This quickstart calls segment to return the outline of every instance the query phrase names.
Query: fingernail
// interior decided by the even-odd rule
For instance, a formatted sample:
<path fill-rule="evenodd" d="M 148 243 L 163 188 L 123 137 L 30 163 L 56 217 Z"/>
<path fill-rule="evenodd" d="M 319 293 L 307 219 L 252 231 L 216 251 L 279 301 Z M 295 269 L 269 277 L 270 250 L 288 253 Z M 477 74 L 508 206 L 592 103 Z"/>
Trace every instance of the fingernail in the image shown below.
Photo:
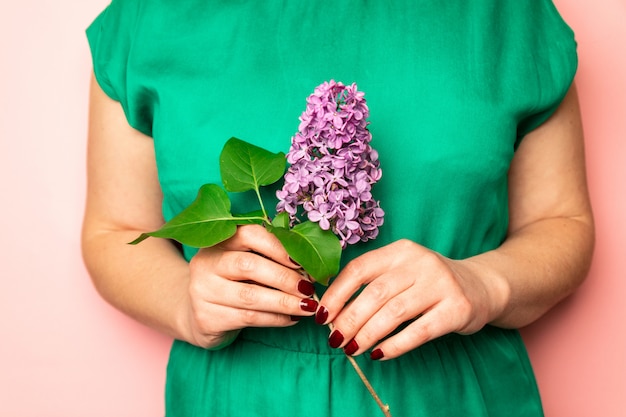
<path fill-rule="evenodd" d="M 301 320 L 302 318 L 302 316 L 297 316 L 291 315 L 290 317 L 291 321 L 292 321 L 296 322 Z"/>
<path fill-rule="evenodd" d="M 298 284 L 298 291 L 303 294 L 307 296 L 311 296 L 315 293 L 315 289 L 314 285 L 310 282 L 305 280 L 300 280 Z"/>
<path fill-rule="evenodd" d="M 354 354 L 359 348 L 359 346 L 355 339 L 352 339 L 344 348 L 344 352 L 345 354 L 350 356 Z"/>
<path fill-rule="evenodd" d="M 289 259 L 291 262 L 299 267 L 301 267 L 301 265 L 292 258 L 290 256 Z"/>
<path fill-rule="evenodd" d="M 328 311 L 324 306 L 320 306 L 318 310 L 315 317 L 315 321 L 316 323 L 321 325 L 325 324 L 328 317 Z"/>
<path fill-rule="evenodd" d="M 300 303 L 300 306 L 303 311 L 310 312 L 315 312 L 317 309 L 318 305 L 317 301 L 316 301 L 312 299 L 302 299 Z"/>
<path fill-rule="evenodd" d="M 338 330 L 334 330 L 331 334 L 328 342 L 330 347 L 334 348 L 338 348 L 342 343 L 344 339 L 344 338 L 343 334 L 339 331 Z"/>
<path fill-rule="evenodd" d="M 378 348 L 371 352 L 370 357 L 373 360 L 379 360 L 383 358 L 384 356 L 384 355 L 383 351 L 379 348 Z"/>

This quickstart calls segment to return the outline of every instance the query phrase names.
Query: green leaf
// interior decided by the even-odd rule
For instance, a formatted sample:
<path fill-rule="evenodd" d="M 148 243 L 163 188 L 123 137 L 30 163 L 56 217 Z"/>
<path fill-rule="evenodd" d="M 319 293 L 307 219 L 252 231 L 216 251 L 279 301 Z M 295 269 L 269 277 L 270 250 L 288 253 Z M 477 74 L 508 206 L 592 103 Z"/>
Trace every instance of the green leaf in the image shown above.
<path fill-rule="evenodd" d="M 156 231 L 143 234 L 129 244 L 137 244 L 149 237 L 157 237 L 177 240 L 181 243 L 193 247 L 210 247 L 227 239 L 234 235 L 238 224 L 263 223 L 262 219 L 253 217 L 234 217 L 230 212 L 230 201 L 225 191 L 220 187 L 214 184 L 206 184 L 201 187 L 195 200 L 184 210 Z"/>
<path fill-rule="evenodd" d="M 282 212 L 278 214 L 277 214 L 272 221 L 272 225 L 276 227 L 289 228 L 289 214 L 286 212 Z"/>
<path fill-rule="evenodd" d="M 286 159 L 284 153 L 273 153 L 239 139 L 233 137 L 226 142 L 220 156 L 220 170 L 223 184 L 226 190 L 232 192 L 240 192 L 252 190 L 257 190 L 262 186 L 270 185 L 282 178 L 286 167 Z"/>
<path fill-rule="evenodd" d="M 234 217 L 238 220 L 242 221 L 241 225 L 245 223 L 242 222 L 247 221 L 245 224 L 261 224 L 262 222 L 263 221 L 259 220 L 264 218 L 264 214 L 262 210 L 256 210 L 254 211 L 242 214 L 232 213 L 233 217 Z"/>
<path fill-rule="evenodd" d="M 291 230 L 281 227 L 270 226 L 269 231 L 275 235 L 281 242 L 292 259 L 302 266 L 306 272 L 310 274 L 316 281 L 327 286 L 330 278 L 338 273 L 339 269 L 342 249 L 338 237 L 330 231 L 322 230 L 317 223 L 308 221 L 297 225 Z"/>

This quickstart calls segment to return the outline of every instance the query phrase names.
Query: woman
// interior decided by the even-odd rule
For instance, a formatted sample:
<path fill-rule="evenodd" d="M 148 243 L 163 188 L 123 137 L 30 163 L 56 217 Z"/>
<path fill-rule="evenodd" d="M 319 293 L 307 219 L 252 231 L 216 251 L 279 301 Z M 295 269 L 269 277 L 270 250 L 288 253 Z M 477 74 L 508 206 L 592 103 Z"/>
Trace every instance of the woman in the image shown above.
<path fill-rule="evenodd" d="M 576 93 L 572 83 L 576 68 L 575 38 L 550 1 L 394 2 L 235 2 L 115 0 L 87 30 L 94 58 L 88 157 L 88 194 L 83 233 L 84 258 L 101 296 L 130 316 L 173 337 L 166 387 L 167 416 L 212 415 L 377 415 L 381 414 L 343 355 L 353 355 L 394 415 L 542 416 L 540 398 L 518 328 L 534 321 L 577 287 L 586 274 L 592 252 L 594 231 L 585 178 L 584 151 Z M 181 248 L 165 240 L 149 239 L 137 246 L 125 245 L 143 231 L 155 230 L 191 202 L 202 183 L 219 182 L 218 152 L 232 135 L 275 151 L 287 151 L 307 95 L 321 82 L 332 79 L 357 83 L 368 99 L 373 145 L 379 151 L 383 177 L 373 191 L 385 211 L 385 222 L 377 239 L 344 251 L 344 267 L 317 303 L 310 298 L 315 288 L 301 276 L 278 241 L 260 226 L 242 226 L 231 240 L 211 249 Z M 233 202 L 245 212 L 248 200 L 244 195 Z M 323 324 L 332 322 L 335 330 L 330 336 Z"/>

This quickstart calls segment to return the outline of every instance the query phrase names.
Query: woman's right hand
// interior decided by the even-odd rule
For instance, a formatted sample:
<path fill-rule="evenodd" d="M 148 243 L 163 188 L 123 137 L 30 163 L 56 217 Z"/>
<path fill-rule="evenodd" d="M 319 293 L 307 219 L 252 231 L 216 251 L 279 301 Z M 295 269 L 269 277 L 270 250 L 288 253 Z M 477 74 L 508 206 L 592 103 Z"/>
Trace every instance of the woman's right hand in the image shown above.
<path fill-rule="evenodd" d="M 127 245 L 142 232 L 159 229 L 165 221 L 162 215 L 163 194 L 159 183 L 153 139 L 130 126 L 120 103 L 108 97 L 92 76 L 89 127 L 87 199 L 83 224 L 82 245 L 85 262 L 95 286 L 104 299 L 131 317 L 169 336 L 208 348 L 220 347 L 232 340 L 237 330 L 249 326 L 288 326 L 295 323 L 292 317 L 312 315 L 317 303 L 309 298 L 314 288 L 298 272 L 299 267 L 290 261 L 288 255 L 278 240 L 260 225 L 241 226 L 235 236 L 214 248 L 201 250 L 189 264 L 171 243 L 163 239 L 148 239 L 139 245 Z"/>
<path fill-rule="evenodd" d="M 240 226 L 234 236 L 218 245 L 200 250 L 190 262 L 190 277 L 187 308 L 185 313 L 186 339 L 191 343 L 204 348 L 217 348 L 227 344 L 235 338 L 239 330 L 248 327 L 284 327 L 296 324 L 299 317 L 314 315 L 318 303 L 311 298 L 314 292 L 313 284 L 305 279 L 298 271 L 299 266 L 292 261 L 278 239 L 259 225 Z"/>

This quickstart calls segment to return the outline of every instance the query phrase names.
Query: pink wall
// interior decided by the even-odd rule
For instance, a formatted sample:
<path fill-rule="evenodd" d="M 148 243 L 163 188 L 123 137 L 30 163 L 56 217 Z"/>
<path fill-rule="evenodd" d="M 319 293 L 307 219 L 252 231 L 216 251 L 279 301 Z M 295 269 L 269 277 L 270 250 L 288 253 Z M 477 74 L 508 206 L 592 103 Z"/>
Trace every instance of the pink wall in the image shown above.
<path fill-rule="evenodd" d="M 576 32 L 579 46 L 579 69 L 577 77 L 586 141 L 589 184 L 595 212 L 597 232 L 596 252 L 589 277 L 577 293 L 541 320 L 523 331 L 538 377 L 548 417 L 626 416 L 626 302 L 626 184 L 626 0 L 602 0 L 594 2 L 585 2 L 573 0 L 557 0 L 556 4 L 564 18 Z"/>
<path fill-rule="evenodd" d="M 84 162 L 87 98 L 90 58 L 82 30 L 109 0 L 22 0 L 0 4 L 0 267 L 0 415 L 21 417 L 148 416 L 163 415 L 162 390 L 169 341 L 122 316 L 104 303 L 93 290 L 79 255 L 79 235 L 84 195 Z M 587 142 L 590 186 L 597 219 L 598 238 L 597 249 L 590 277 L 580 290 L 544 319 L 524 332 L 537 371 L 548 417 L 626 416 L 626 310 L 622 299 L 626 294 L 626 125 L 626 1 L 622 0 L 600 0 L 596 2 L 558 0 L 557 5 L 577 33 L 581 63 L 577 81 L 582 102 Z"/>

